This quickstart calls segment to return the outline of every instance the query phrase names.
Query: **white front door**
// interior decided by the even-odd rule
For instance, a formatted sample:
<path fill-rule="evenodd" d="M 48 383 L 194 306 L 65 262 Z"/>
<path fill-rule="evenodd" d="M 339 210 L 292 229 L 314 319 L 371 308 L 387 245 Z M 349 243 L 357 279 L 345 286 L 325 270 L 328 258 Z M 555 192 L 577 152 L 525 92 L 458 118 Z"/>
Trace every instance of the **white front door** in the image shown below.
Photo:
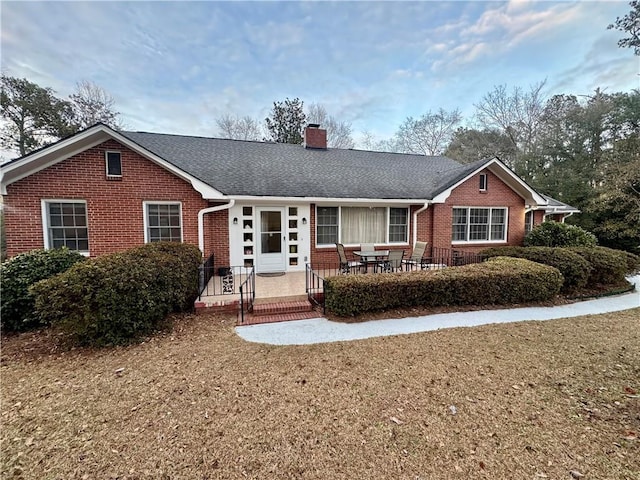
<path fill-rule="evenodd" d="M 285 247 L 284 245 L 286 232 L 283 220 L 284 216 L 284 207 L 259 207 L 257 211 L 258 228 L 257 235 L 257 249 L 256 272 L 260 273 L 273 272 L 284 272 L 286 268 L 285 259 Z"/>

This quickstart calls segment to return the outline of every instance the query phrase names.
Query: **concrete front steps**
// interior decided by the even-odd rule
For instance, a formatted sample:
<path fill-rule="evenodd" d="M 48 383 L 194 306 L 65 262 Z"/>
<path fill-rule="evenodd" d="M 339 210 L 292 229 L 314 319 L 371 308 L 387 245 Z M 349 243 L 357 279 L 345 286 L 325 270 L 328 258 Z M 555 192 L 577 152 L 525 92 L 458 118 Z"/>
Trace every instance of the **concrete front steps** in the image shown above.
<path fill-rule="evenodd" d="M 237 325 L 248 325 L 296 320 L 315 318 L 319 316 L 318 312 L 314 311 L 312 305 L 306 298 L 300 299 L 299 297 L 288 299 L 285 297 L 277 299 L 256 299 L 252 313 L 245 312 L 243 323 L 240 311 L 238 312 Z"/>

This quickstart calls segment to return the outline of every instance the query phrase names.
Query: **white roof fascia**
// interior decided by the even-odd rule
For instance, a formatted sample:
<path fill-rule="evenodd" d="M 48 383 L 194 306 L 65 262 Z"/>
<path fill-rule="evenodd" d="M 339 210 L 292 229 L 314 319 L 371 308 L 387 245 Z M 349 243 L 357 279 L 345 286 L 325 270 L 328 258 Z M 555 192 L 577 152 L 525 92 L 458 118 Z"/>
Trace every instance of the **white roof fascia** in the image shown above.
<path fill-rule="evenodd" d="M 547 201 L 539 194 L 528 185 L 510 169 L 497 158 L 494 158 L 487 163 L 477 168 L 462 179 L 434 197 L 433 203 L 444 203 L 449 197 L 453 190 L 483 170 L 489 169 L 521 196 L 526 200 L 532 199 L 536 205 L 547 205 Z M 530 198 L 525 197 L 512 186 L 509 181 L 513 182 L 522 189 L 530 193 Z M 492 170 L 490 167 L 494 167 Z"/>
<path fill-rule="evenodd" d="M 98 125 L 78 134 L 22 158 L 5 165 L 0 165 L 0 172 L 1 194 L 7 195 L 6 187 L 11 184 L 37 172 L 49 167 L 63 160 L 102 143 L 110 138 L 109 133 L 104 129 L 102 125 Z M 64 158 L 60 158 L 60 156 L 52 156 L 57 152 L 63 152 Z M 79 143 L 82 145 L 74 148 Z"/>
<path fill-rule="evenodd" d="M 214 200 L 226 200 L 227 197 L 217 190 L 204 182 L 178 168 L 160 157 L 140 146 L 112 129 L 111 133 L 114 139 L 136 152 L 186 181 L 191 183 L 192 187 L 202 195 L 203 199 Z"/>
<path fill-rule="evenodd" d="M 348 198 L 326 197 L 296 197 L 274 196 L 251 196 L 247 195 L 243 196 L 234 195 L 230 195 L 224 198 L 233 199 L 237 202 L 246 202 L 275 203 L 320 203 L 324 205 L 334 204 L 337 205 L 358 204 L 375 205 L 403 204 L 404 205 L 423 204 L 430 200 L 420 199 L 390 199 L 368 198 Z"/>
<path fill-rule="evenodd" d="M 128 139 L 116 131 L 104 125 L 97 125 L 80 133 L 8 165 L 0 167 L 0 178 L 2 194 L 6 194 L 6 186 L 79 153 L 102 143 L 110 138 L 115 140 L 182 179 L 190 183 L 194 189 L 200 193 L 204 199 L 219 200 L 227 199 L 222 193 L 207 184 L 187 173 Z M 12 171 L 17 174 L 11 175 Z M 81 144 L 76 148 L 72 147 Z"/>

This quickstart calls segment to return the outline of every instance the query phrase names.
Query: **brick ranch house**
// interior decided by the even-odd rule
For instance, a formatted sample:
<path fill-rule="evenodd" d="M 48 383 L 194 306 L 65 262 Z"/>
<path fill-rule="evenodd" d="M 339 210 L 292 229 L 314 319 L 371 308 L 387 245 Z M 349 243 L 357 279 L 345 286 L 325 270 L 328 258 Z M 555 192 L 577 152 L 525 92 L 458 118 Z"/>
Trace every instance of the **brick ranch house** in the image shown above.
<path fill-rule="evenodd" d="M 37 248 L 51 248 L 64 245 L 92 256 L 123 250 L 149 241 L 170 240 L 197 244 L 206 258 L 214 252 L 216 266 L 254 266 L 257 272 L 303 272 L 306 263 L 317 264 L 337 261 L 335 242 L 343 243 L 349 249 L 357 249 L 360 243 L 374 243 L 379 247 L 404 249 L 408 256 L 417 239 L 433 246 L 473 252 L 494 245 L 520 245 L 527 231 L 550 214 L 558 221 L 578 210 L 536 192 L 496 157 L 463 166 L 450 158 L 327 148 L 326 131 L 313 124 L 305 129 L 305 145 L 296 145 L 123 131 L 117 131 L 99 123 L 68 138 L 0 166 L 8 257 Z"/>

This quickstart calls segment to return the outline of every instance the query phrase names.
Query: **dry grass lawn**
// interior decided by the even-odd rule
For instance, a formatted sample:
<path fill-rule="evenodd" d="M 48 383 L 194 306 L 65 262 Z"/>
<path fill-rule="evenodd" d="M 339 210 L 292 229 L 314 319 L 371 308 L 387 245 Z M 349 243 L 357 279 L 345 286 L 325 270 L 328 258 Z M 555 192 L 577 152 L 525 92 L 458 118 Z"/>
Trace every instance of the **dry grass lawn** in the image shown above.
<path fill-rule="evenodd" d="M 161 334 L 137 346 L 103 350 L 66 350 L 56 348 L 46 332 L 3 338 L 1 370 L 2 478 L 57 479 L 87 478 L 160 479 L 232 478 L 371 479 L 525 478 L 570 479 L 584 474 L 584 479 L 640 479 L 640 308 L 627 312 L 552 321 L 489 326 L 322 345 L 278 347 L 246 343 L 234 334 L 232 317 L 190 316 L 180 318 L 172 334 Z"/>

